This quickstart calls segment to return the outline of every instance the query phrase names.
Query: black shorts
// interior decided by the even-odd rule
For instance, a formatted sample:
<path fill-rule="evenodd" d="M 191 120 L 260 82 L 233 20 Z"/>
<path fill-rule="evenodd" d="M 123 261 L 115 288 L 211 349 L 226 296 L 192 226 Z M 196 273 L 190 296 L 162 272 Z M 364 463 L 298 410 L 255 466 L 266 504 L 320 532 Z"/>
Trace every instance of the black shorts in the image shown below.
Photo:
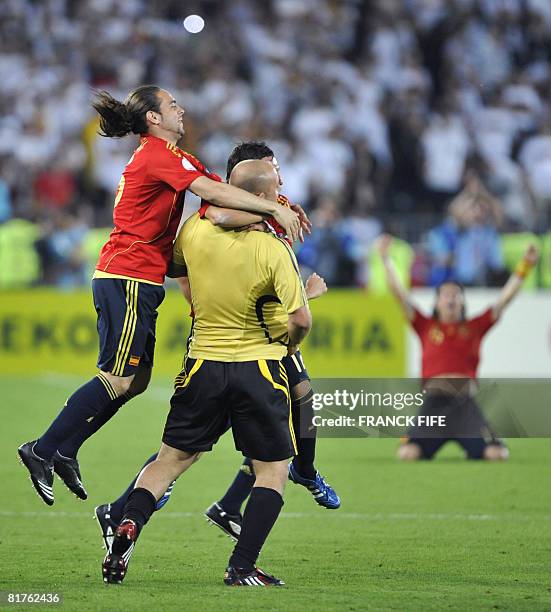
<path fill-rule="evenodd" d="M 142 362 L 153 366 L 157 309 L 164 299 L 165 292 L 163 287 L 133 280 L 110 278 L 98 278 L 92 280 L 93 297 L 97 315 L 97 326 L 99 337 L 99 354 L 97 364 L 98 368 L 117 376 L 131 376 Z"/>
<path fill-rule="evenodd" d="M 298 351 L 291 356 L 285 356 L 282 360 L 282 364 L 284 365 L 288 378 L 289 388 L 291 389 L 304 380 L 310 380 L 309 376 L 303 361 L 300 351 Z"/>
<path fill-rule="evenodd" d="M 262 461 L 276 461 L 290 458 L 296 454 L 296 442 L 291 417 L 290 395 L 285 370 L 279 360 L 268 360 L 228 363 L 188 358 L 181 373 L 175 380 L 175 391 L 171 399 L 171 408 L 164 429 L 163 442 L 172 447 L 188 452 L 208 451 L 231 426 L 236 449 L 248 457 Z"/>
<path fill-rule="evenodd" d="M 432 459 L 438 450 L 448 441 L 455 441 L 464 449 L 468 459 L 483 459 L 485 448 L 490 445 L 504 446 L 503 441 L 495 437 L 488 423 L 474 399 L 465 395 L 455 395 L 439 392 L 429 392 L 426 396 L 423 408 L 419 414 L 424 415 L 446 416 L 446 428 L 451 434 L 442 438 L 440 429 L 422 426 L 410 429 L 405 442 L 420 445 L 423 459 Z"/>

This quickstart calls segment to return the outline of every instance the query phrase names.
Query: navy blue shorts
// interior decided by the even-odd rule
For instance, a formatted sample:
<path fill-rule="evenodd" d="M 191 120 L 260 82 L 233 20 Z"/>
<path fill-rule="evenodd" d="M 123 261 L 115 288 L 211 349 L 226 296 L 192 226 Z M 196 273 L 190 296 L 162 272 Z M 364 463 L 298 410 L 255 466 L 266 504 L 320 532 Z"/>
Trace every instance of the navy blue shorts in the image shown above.
<path fill-rule="evenodd" d="M 138 366 L 143 363 L 153 366 L 157 310 L 164 298 L 165 292 L 163 287 L 133 280 L 110 278 L 97 278 L 92 280 L 93 297 L 97 315 L 97 326 L 99 337 L 99 353 L 97 365 L 99 369 L 117 376 L 129 376 L 135 373 Z"/>
<path fill-rule="evenodd" d="M 505 443 L 494 435 L 480 408 L 473 398 L 461 396 L 454 396 L 446 393 L 435 392 L 427 394 L 421 414 L 426 415 L 445 415 L 451 435 L 445 437 L 439 436 L 438 428 L 433 428 L 422 426 L 410 429 L 406 442 L 417 444 L 421 449 L 423 459 L 432 459 L 439 449 L 449 441 L 455 441 L 463 448 L 468 459 L 483 459 L 486 447 L 494 445 L 504 447 Z"/>
<path fill-rule="evenodd" d="M 285 368 L 288 378 L 289 389 L 291 389 L 304 380 L 310 380 L 310 378 L 304 364 L 300 351 L 298 351 L 291 356 L 287 356 L 283 357 L 282 362 Z"/>

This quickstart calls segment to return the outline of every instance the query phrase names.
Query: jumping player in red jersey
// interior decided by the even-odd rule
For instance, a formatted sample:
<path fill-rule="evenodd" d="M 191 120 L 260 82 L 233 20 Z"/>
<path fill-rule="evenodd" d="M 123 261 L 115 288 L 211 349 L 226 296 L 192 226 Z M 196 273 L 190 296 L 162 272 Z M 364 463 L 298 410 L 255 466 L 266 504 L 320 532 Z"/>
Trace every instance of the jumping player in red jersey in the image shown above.
<path fill-rule="evenodd" d="M 92 106 L 100 115 L 100 135 L 107 137 L 122 137 L 132 133 L 140 135 L 140 142 L 124 171 L 118 187 L 114 210 L 114 228 L 106 245 L 102 248 L 92 284 L 100 344 L 98 363 L 99 373 L 74 393 L 49 428 L 38 440 L 25 443 L 18 448 L 19 458 L 28 470 L 35 489 L 46 505 L 53 505 L 53 471 L 57 473 L 69 489 L 81 499 L 87 499 L 76 457 L 80 445 L 112 417 L 124 403 L 146 389 L 150 379 L 154 352 L 157 309 L 164 297 L 163 283 L 172 255 L 172 246 L 181 217 L 186 189 L 214 205 L 254 212 L 276 219 L 294 240 L 301 234 L 301 224 L 308 231 L 309 224 L 303 212 L 300 216 L 291 210 L 223 182 L 194 157 L 175 145 L 184 134 L 183 117 L 184 111 L 169 92 L 152 84 L 132 90 L 123 104 L 106 92 L 98 94 Z"/>
<path fill-rule="evenodd" d="M 383 235 L 378 242 L 379 251 L 382 257 L 388 283 L 420 340 L 422 347 L 422 378 L 426 393 L 422 415 L 447 415 L 447 430 L 459 432 L 445 437 L 435 429 L 419 428 L 413 429 L 398 450 L 398 458 L 406 460 L 431 459 L 444 443 L 455 439 L 464 449 L 469 459 L 503 460 L 508 458 L 508 448 L 495 437 L 475 401 L 477 371 L 480 357 L 480 345 L 485 335 L 498 320 L 506 307 L 520 290 L 526 276 L 538 261 L 538 252 L 534 246 L 530 246 L 502 290 L 497 302 L 475 318 L 469 319 L 465 318 L 465 300 L 463 287 L 455 282 L 445 282 L 437 289 L 436 302 L 432 316 L 426 317 L 412 303 L 409 295 L 398 279 L 389 256 L 391 236 Z"/>

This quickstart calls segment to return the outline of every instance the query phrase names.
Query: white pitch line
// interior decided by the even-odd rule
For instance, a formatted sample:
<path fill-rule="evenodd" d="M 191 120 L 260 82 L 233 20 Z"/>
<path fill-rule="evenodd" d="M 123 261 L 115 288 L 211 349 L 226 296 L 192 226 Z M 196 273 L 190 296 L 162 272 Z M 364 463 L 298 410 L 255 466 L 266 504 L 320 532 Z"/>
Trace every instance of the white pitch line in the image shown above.
<path fill-rule="evenodd" d="M 542 520 L 547 521 L 551 520 L 551 515 L 542 515 L 532 516 L 528 515 L 490 514 L 426 513 L 348 513 L 342 512 L 318 513 L 284 512 L 280 518 L 297 519 L 337 519 L 347 520 L 382 521 L 387 520 L 391 521 L 424 520 L 449 521 L 513 521 Z M 0 511 L 0 517 L 9 518 L 93 518 L 93 513 L 56 511 L 51 512 L 27 511 L 20 512 L 12 511 Z M 161 511 L 155 515 L 159 518 L 175 519 L 190 518 L 199 518 L 205 516 L 201 513 L 191 512 L 173 512 Z"/>

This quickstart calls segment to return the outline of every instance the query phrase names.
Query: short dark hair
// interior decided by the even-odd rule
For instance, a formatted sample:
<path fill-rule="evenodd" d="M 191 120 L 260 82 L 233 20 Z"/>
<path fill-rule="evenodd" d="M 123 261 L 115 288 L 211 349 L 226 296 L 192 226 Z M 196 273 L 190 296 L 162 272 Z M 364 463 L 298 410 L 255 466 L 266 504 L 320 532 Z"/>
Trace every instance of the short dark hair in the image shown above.
<path fill-rule="evenodd" d="M 465 288 L 463 284 L 458 281 L 452 280 L 447 280 L 440 283 L 436 288 L 436 297 L 438 298 L 442 288 L 445 285 L 454 285 L 459 288 L 463 296 L 465 295 Z M 466 320 L 466 308 L 464 303 L 461 312 L 461 320 Z M 434 319 L 438 319 L 438 314 L 436 304 L 433 309 L 432 318 Z"/>
<path fill-rule="evenodd" d="M 161 88 L 155 85 L 143 85 L 131 90 L 124 102 L 117 100 L 106 91 L 98 92 L 92 105 L 100 116 L 100 126 L 99 135 L 107 137 L 123 137 L 130 133 L 139 134 L 144 134 L 148 132 L 148 127 L 146 117 L 148 111 L 160 112 L 160 100 L 158 94 Z"/>
<path fill-rule="evenodd" d="M 226 173 L 226 181 L 228 181 L 232 171 L 236 165 L 242 161 L 248 160 L 261 159 L 265 157 L 274 157 L 274 152 L 264 141 L 246 141 L 235 146 L 228 158 Z"/>

